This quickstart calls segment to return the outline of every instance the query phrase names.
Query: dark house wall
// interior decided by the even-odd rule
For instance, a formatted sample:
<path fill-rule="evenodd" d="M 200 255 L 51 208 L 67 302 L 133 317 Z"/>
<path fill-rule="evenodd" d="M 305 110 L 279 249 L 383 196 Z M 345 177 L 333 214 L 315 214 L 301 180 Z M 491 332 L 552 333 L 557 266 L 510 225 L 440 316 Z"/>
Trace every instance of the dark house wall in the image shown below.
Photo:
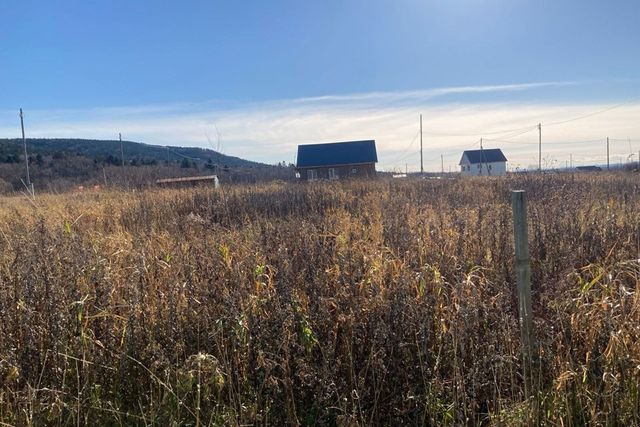
<path fill-rule="evenodd" d="M 342 166 L 324 167 L 298 168 L 298 171 L 302 180 L 308 180 L 308 170 L 315 170 L 317 174 L 316 179 L 322 180 L 326 180 L 330 179 L 328 170 L 332 168 L 336 170 L 339 179 L 352 178 L 374 177 L 376 174 L 375 163 L 368 163 L 370 164 L 346 165 Z"/>

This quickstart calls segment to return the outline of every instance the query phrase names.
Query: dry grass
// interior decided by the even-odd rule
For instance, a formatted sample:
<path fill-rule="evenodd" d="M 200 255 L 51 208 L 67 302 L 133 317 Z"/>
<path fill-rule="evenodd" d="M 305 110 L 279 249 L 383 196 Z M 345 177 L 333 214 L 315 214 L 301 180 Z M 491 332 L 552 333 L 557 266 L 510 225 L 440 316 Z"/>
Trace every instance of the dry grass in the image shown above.
<path fill-rule="evenodd" d="M 342 425 L 455 424 L 640 425 L 640 303 L 639 299 L 640 207 L 638 174 L 587 176 L 546 176 L 485 180 L 355 182 L 203 189 L 41 196 L 33 206 L 23 198 L 0 198 L 0 422 L 12 425 L 224 425 L 269 424 Z M 542 358 L 538 399 L 524 400 L 514 286 L 512 235 L 509 189 L 528 190 L 536 338 Z"/>

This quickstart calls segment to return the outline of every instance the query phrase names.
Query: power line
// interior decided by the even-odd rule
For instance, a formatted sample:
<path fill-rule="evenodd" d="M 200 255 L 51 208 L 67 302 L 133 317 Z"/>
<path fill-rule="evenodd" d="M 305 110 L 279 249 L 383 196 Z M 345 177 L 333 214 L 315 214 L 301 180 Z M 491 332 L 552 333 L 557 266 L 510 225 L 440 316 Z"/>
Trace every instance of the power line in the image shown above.
<path fill-rule="evenodd" d="M 422 119 L 420 132 L 421 138 L 423 133 L 434 136 L 458 137 L 488 135 L 502 135 L 504 138 L 486 138 L 487 141 L 493 141 L 513 144 L 532 145 L 537 143 L 527 142 L 509 141 L 508 138 L 514 138 L 537 129 L 539 133 L 537 145 L 539 146 L 538 165 L 539 170 L 541 170 L 542 153 L 541 150 L 541 143 L 542 123 L 536 125 L 524 127 L 487 132 L 463 133 L 456 134 L 427 131 L 423 131 L 422 126 Z M 610 111 L 621 107 L 627 105 L 636 99 L 634 99 L 600 110 L 574 117 L 570 119 L 546 123 L 545 126 L 555 126 L 580 120 Z M 598 139 L 596 140 L 572 141 L 550 142 L 549 146 L 599 142 L 603 140 Z M 441 156 L 454 152 L 459 153 L 461 145 L 453 149 L 441 153 Z M 611 141 L 620 141 L 631 142 L 631 139 L 611 139 Z M 476 146 L 480 142 L 476 142 L 471 146 L 465 149 L 470 149 Z M 408 154 L 395 159 L 396 162 L 406 157 Z M 422 143 L 421 145 L 421 170 L 422 168 Z M 415 137 L 410 144 L 408 150 L 412 145 Z M 639 140 L 632 140 L 636 142 Z"/>
<path fill-rule="evenodd" d="M 536 129 L 539 126 L 536 126 L 532 128 L 525 131 L 510 135 L 508 135 L 504 136 L 504 139 L 500 139 L 484 138 L 485 141 L 507 142 L 507 138 L 514 138 L 530 132 Z"/>
<path fill-rule="evenodd" d="M 640 142 L 640 139 L 632 139 L 626 138 L 628 139 L 615 138 L 611 138 L 611 141 L 626 142 Z"/>
<path fill-rule="evenodd" d="M 552 142 L 548 142 L 549 145 L 565 145 L 578 144 L 589 143 L 602 142 L 603 138 L 599 138 L 601 139 L 588 140 L 574 141 L 566 141 Z"/>
<path fill-rule="evenodd" d="M 618 104 L 608 108 L 591 113 L 576 117 L 566 120 L 548 123 L 545 124 L 545 126 L 553 126 L 579 120 L 599 114 L 610 111 L 612 110 L 628 104 L 630 101 L 624 103 Z"/>
<path fill-rule="evenodd" d="M 424 131 L 424 133 L 435 136 L 448 136 L 452 137 L 461 136 L 496 135 L 510 133 L 512 132 L 525 131 L 525 133 L 538 128 L 538 125 L 534 125 L 525 127 L 487 132 L 480 131 L 472 133 L 463 133 L 459 134 L 443 133 L 428 131 Z M 554 126 L 579 120 L 600 114 L 622 107 L 638 99 L 639 98 L 634 98 L 623 103 L 617 104 L 613 106 L 569 119 L 555 122 L 545 123 L 545 126 Z"/>
<path fill-rule="evenodd" d="M 483 139 L 486 141 L 497 142 L 521 145 L 536 145 L 539 143 L 535 142 L 515 141 L 499 139 Z"/>
<path fill-rule="evenodd" d="M 566 145 L 583 144 L 601 142 L 607 138 L 600 138 L 598 139 L 587 140 L 571 141 L 557 141 L 553 142 L 547 141 L 548 146 Z M 493 141 L 497 142 L 514 144 L 519 145 L 537 145 L 537 142 L 519 141 L 506 140 L 500 139 L 485 139 L 485 141 Z M 610 141 L 627 142 L 627 139 L 610 139 Z"/>
<path fill-rule="evenodd" d="M 455 134 L 432 132 L 428 131 L 424 131 L 424 133 L 434 136 L 462 137 L 467 136 L 491 135 L 495 135 L 508 133 L 521 131 L 525 130 L 530 131 L 538 127 L 537 126 L 530 126 L 518 128 L 492 132 L 486 132 L 480 131 L 472 133 L 467 133 Z"/>
<path fill-rule="evenodd" d="M 508 139 L 506 138 L 514 138 L 533 131 L 538 127 L 536 126 L 533 127 L 527 130 L 513 134 L 506 135 L 502 138 Z M 487 140 L 487 138 L 484 139 Z"/>
<path fill-rule="evenodd" d="M 415 155 L 415 153 L 411 152 L 409 152 L 398 158 L 393 158 L 392 162 L 398 162 L 403 161 L 409 157 Z"/>
<path fill-rule="evenodd" d="M 182 154 L 172 150 L 167 146 L 166 147 L 167 151 L 168 151 L 179 156 L 187 159 L 197 161 L 197 160 L 201 160 L 203 159 L 197 158 L 195 158 L 188 156 Z"/>
<path fill-rule="evenodd" d="M 391 156 L 391 158 L 395 161 L 405 157 L 409 154 L 414 154 L 409 152 L 409 151 L 415 142 L 419 134 L 418 130 L 415 135 L 413 137 L 410 143 L 401 152 Z"/>
<path fill-rule="evenodd" d="M 480 144 L 480 139 L 470 146 L 466 145 L 460 145 L 452 147 L 457 149 L 453 149 L 442 152 L 442 154 L 447 155 L 453 153 L 459 153 L 462 148 L 463 152 L 464 150 L 468 150 L 473 148 L 479 144 Z"/>
<path fill-rule="evenodd" d="M 414 153 L 408 153 L 403 156 L 398 158 L 394 158 L 392 161 L 396 163 L 404 160 L 410 156 L 414 155 Z"/>
<path fill-rule="evenodd" d="M 441 152 L 441 156 L 447 156 L 454 153 L 458 153 L 459 154 L 462 149 L 462 151 L 471 149 L 481 143 L 479 139 L 478 141 L 471 145 L 462 145 L 454 146 L 455 149 L 451 149 L 446 151 Z M 409 155 L 411 155 L 414 153 L 406 153 L 408 154 L 400 158 L 392 159 L 394 160 L 384 163 L 389 165 L 393 167 L 398 166 L 399 162 Z M 435 151 L 436 150 L 430 150 Z"/>

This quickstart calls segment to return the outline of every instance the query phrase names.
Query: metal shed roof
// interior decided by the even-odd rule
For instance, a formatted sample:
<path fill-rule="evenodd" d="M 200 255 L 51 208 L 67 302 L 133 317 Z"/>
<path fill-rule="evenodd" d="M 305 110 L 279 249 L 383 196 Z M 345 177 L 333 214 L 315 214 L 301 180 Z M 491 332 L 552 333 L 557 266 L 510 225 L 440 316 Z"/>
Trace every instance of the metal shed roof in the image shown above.
<path fill-rule="evenodd" d="M 218 180 L 217 175 L 208 175 L 206 176 L 184 177 L 160 179 L 156 180 L 156 184 L 163 184 L 183 182 L 196 182 L 209 181 Z"/>
<path fill-rule="evenodd" d="M 299 145 L 297 157 L 297 167 L 313 167 L 332 166 L 367 163 L 376 163 L 378 159 L 374 140 L 366 140 L 362 141 L 355 141 L 330 143 Z"/>
<path fill-rule="evenodd" d="M 508 161 L 500 149 L 483 149 L 481 150 L 468 150 L 464 151 L 461 159 L 459 164 L 461 164 L 466 154 L 468 160 L 472 164 L 502 162 Z"/>

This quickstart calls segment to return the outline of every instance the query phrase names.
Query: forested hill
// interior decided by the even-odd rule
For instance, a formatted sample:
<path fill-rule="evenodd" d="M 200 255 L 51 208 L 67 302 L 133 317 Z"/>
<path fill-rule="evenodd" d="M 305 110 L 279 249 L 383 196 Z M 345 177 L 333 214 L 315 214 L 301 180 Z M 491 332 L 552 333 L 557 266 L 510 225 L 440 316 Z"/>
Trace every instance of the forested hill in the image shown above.
<path fill-rule="evenodd" d="M 126 164 L 148 164 L 168 161 L 173 162 L 186 160 L 202 164 L 210 163 L 232 167 L 257 167 L 266 165 L 235 157 L 225 155 L 209 149 L 190 147 L 169 146 L 169 147 L 153 145 L 130 141 L 121 141 Z M 43 139 L 27 138 L 27 146 L 30 157 L 43 156 L 55 156 L 66 155 L 83 156 L 99 163 L 112 164 L 121 164 L 121 150 L 120 141 L 116 140 L 62 139 Z M 23 154 L 22 139 L 0 139 L 0 163 L 12 163 L 21 161 Z"/>
<path fill-rule="evenodd" d="M 217 174 L 221 183 L 253 183 L 263 181 L 295 179 L 295 172 L 292 166 L 281 163 L 277 165 L 268 165 L 222 154 L 210 149 L 171 146 L 167 147 L 127 141 L 122 141 L 123 163 L 120 141 L 113 140 L 61 139 L 27 139 L 30 178 L 27 178 L 22 139 L 0 139 L 0 194 L 10 194 L 24 189 L 24 182 L 31 180 L 39 191 L 57 192 L 71 190 L 86 186 L 102 186 L 136 188 L 154 185 L 156 179 Z"/>

